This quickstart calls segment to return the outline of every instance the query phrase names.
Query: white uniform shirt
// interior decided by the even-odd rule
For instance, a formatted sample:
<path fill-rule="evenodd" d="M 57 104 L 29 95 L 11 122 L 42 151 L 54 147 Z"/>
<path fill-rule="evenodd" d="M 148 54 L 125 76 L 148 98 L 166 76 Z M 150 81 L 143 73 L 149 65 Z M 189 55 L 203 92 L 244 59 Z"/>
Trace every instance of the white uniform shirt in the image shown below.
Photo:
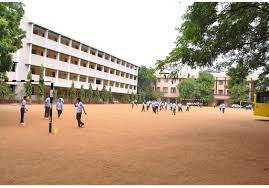
<path fill-rule="evenodd" d="M 45 107 L 50 107 L 50 98 L 48 96 L 45 100 Z"/>
<path fill-rule="evenodd" d="M 80 100 L 80 102 L 76 104 L 77 110 L 76 109 L 77 113 L 82 113 L 83 104 Z"/>
<path fill-rule="evenodd" d="M 58 101 L 57 104 L 57 110 L 62 110 L 63 104 L 63 103 Z"/>
<path fill-rule="evenodd" d="M 25 108 L 26 106 L 26 100 L 23 99 L 21 103 L 21 108 Z"/>
<path fill-rule="evenodd" d="M 176 109 L 176 103 L 173 103 L 172 105 L 172 109 Z"/>
<path fill-rule="evenodd" d="M 178 103 L 178 107 L 181 108 L 182 108 L 182 104 L 180 103 Z"/>

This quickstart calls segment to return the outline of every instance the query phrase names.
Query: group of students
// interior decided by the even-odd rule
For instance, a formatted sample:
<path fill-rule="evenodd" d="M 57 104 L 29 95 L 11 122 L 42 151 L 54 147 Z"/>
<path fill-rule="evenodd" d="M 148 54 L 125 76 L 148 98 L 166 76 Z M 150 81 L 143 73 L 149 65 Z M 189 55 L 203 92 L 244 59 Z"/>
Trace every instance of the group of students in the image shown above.
<path fill-rule="evenodd" d="M 81 120 L 82 116 L 82 110 L 86 116 L 87 114 L 83 104 L 80 98 L 77 98 L 77 100 L 76 104 L 74 104 L 76 108 L 76 118 L 78 125 L 80 128 L 84 126 L 84 124 Z M 24 96 L 21 102 L 20 115 L 20 125 L 23 126 L 24 126 L 24 116 L 27 110 L 26 106 L 27 102 L 26 103 L 27 97 L 28 96 Z M 50 112 L 51 106 L 51 100 L 49 96 L 47 96 L 44 102 L 44 108 L 45 110 L 44 115 L 44 119 L 49 119 Z M 59 119 L 63 111 L 63 107 L 64 101 L 63 97 L 59 97 L 57 101 L 56 106 L 58 116 L 58 120 Z"/>
<path fill-rule="evenodd" d="M 167 110 L 169 105 L 170 110 L 174 116 L 176 113 L 176 109 L 178 109 L 178 112 L 182 112 L 182 108 L 183 108 L 181 103 L 176 104 L 176 102 L 175 101 L 171 103 L 167 103 L 166 101 L 162 101 L 158 102 L 157 100 L 152 101 L 148 100 L 148 101 L 142 103 L 142 108 L 141 112 L 145 112 L 145 105 L 148 112 L 149 109 L 151 105 L 153 113 L 158 114 L 159 110 L 161 110 L 160 111 L 164 109 Z M 190 108 L 190 103 L 187 103 L 186 106 L 186 112 L 189 112 Z M 132 109 L 134 105 L 133 106 L 133 101 L 132 104 Z"/>

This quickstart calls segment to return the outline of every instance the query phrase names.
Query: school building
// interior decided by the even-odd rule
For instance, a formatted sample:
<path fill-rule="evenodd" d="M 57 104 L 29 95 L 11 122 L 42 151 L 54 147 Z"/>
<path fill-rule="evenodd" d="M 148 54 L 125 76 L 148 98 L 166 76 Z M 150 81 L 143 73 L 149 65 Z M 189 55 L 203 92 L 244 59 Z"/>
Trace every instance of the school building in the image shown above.
<path fill-rule="evenodd" d="M 156 73 L 157 79 L 156 85 L 155 87 L 156 91 L 162 92 L 164 96 L 163 99 L 167 101 L 176 100 L 177 98 L 180 94 L 177 88 L 177 86 L 181 80 L 185 79 L 189 76 L 185 75 L 183 76 L 179 76 L 176 78 L 168 78 L 169 73 L 158 73 L 157 75 Z M 227 106 L 230 93 L 229 92 L 228 87 L 228 83 L 229 77 L 224 73 L 211 73 L 213 76 L 215 81 L 213 91 L 214 89 L 214 98 L 212 102 L 212 104 L 214 104 L 218 105 L 224 102 Z M 249 85 L 249 100 L 253 100 L 251 99 L 253 92 L 254 87 L 253 85 L 255 80 L 257 80 L 257 76 L 253 75 L 250 75 L 246 77 Z M 191 78 L 197 79 L 199 75 L 190 75 Z"/>
<path fill-rule="evenodd" d="M 57 32 L 46 27 L 23 18 L 21 22 L 21 28 L 26 31 L 26 36 L 23 42 L 23 47 L 13 55 L 14 65 L 11 72 L 7 74 L 9 80 L 27 80 L 27 75 L 29 71 L 32 71 L 32 80 L 39 80 L 40 68 L 43 64 L 44 70 L 44 80 L 53 82 L 58 94 L 64 94 L 74 81 L 75 89 L 80 89 L 83 84 L 84 89 L 88 89 L 90 83 L 94 91 L 97 87 L 101 91 L 104 85 L 108 91 L 110 87 L 113 93 L 114 94 L 129 94 L 137 92 L 137 83 L 138 67 L 132 63 L 126 61 L 120 58 L 98 49 L 72 38 Z M 25 94 L 24 83 L 9 82 L 17 97 L 20 98 Z M 32 99 L 36 96 L 38 83 L 34 83 Z M 46 83 L 46 94 L 49 94 L 49 87 L 50 83 Z"/>

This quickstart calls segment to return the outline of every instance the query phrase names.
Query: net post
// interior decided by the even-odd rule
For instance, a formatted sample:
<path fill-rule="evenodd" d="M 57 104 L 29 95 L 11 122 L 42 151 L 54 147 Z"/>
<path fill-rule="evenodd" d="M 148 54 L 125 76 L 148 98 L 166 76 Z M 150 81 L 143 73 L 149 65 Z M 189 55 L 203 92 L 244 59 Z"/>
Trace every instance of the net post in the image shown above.
<path fill-rule="evenodd" d="M 54 88 L 53 82 L 51 82 L 50 93 L 50 116 L 49 129 L 49 133 L 52 133 L 52 111 L 53 107 L 52 109 L 53 101 L 53 86 Z"/>

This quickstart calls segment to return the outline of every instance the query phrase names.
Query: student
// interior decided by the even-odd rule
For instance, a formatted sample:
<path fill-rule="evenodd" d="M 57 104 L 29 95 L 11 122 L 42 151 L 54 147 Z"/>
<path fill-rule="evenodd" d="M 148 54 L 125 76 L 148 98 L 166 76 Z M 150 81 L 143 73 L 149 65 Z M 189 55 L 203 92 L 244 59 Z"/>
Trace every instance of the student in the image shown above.
<path fill-rule="evenodd" d="M 158 111 L 159 103 L 156 99 L 155 101 L 155 106 L 154 104 L 155 109 L 154 107 L 155 111 L 155 115 L 157 113 L 158 115 Z"/>
<path fill-rule="evenodd" d="M 171 106 L 172 106 L 172 115 L 175 115 L 176 113 L 176 103 L 174 101 Z"/>
<path fill-rule="evenodd" d="M 132 103 L 132 110 L 134 107 L 135 102 L 134 101 L 130 102 Z"/>
<path fill-rule="evenodd" d="M 59 98 L 57 103 L 56 106 L 58 114 L 58 119 L 59 119 L 62 113 L 63 107 L 63 103 L 61 99 Z"/>
<path fill-rule="evenodd" d="M 141 112 L 145 112 L 145 102 L 142 103 L 142 108 Z"/>
<path fill-rule="evenodd" d="M 186 112 L 189 112 L 190 108 L 190 104 L 188 102 L 186 105 Z"/>
<path fill-rule="evenodd" d="M 64 100 L 62 95 L 59 99 L 60 99 L 62 104 L 64 104 Z"/>
<path fill-rule="evenodd" d="M 80 128 L 84 126 L 84 124 L 81 120 L 82 113 L 82 109 L 84 113 L 86 116 L 87 114 L 85 110 L 82 102 L 80 98 L 77 98 L 77 103 L 75 105 L 76 109 L 77 107 L 76 112 L 76 118 L 78 123 L 78 127 Z"/>
<path fill-rule="evenodd" d="M 26 101 L 27 97 L 25 96 L 24 96 L 21 102 L 20 115 L 21 113 L 20 124 L 22 127 L 24 124 L 24 115 L 27 110 L 26 107 Z"/>
<path fill-rule="evenodd" d="M 147 101 L 146 104 L 147 112 L 149 109 L 150 105 L 150 101 Z"/>
<path fill-rule="evenodd" d="M 167 103 L 166 100 L 164 106 L 165 104 L 165 110 L 167 110 Z"/>
<path fill-rule="evenodd" d="M 137 107 L 137 100 L 135 98 L 134 102 L 136 105 Z"/>
<path fill-rule="evenodd" d="M 50 97 L 47 97 L 45 100 L 44 107 L 45 105 L 45 111 L 44 118 L 47 119 L 48 119 L 49 115 L 50 107 Z"/>
<path fill-rule="evenodd" d="M 222 110 L 222 102 L 219 106 L 220 113 Z"/>
<path fill-rule="evenodd" d="M 223 115 L 225 111 L 225 106 L 226 108 L 225 103 L 223 103 L 222 106 L 222 111 Z"/>
<path fill-rule="evenodd" d="M 182 105 L 180 101 L 178 104 L 178 112 L 182 112 Z"/>

